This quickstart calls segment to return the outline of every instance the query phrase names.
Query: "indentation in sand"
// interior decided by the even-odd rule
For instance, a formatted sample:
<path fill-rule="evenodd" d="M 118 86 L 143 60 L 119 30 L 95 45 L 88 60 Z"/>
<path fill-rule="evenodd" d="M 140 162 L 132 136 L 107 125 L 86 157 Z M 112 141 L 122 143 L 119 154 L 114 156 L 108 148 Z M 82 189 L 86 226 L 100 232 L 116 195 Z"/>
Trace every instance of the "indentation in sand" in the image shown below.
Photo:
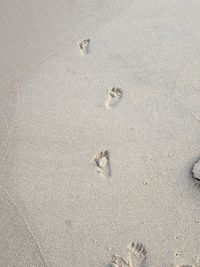
<path fill-rule="evenodd" d="M 127 260 L 123 258 L 118 255 L 113 255 L 112 258 L 110 265 L 112 267 L 126 267 L 124 266 L 133 267 L 142 267 L 144 262 L 145 261 L 147 252 L 144 245 L 142 243 L 136 242 L 132 242 L 127 246 L 128 252 L 128 256 Z"/>
<path fill-rule="evenodd" d="M 82 53 L 83 54 L 87 54 L 89 51 L 89 47 L 90 39 L 84 39 L 83 41 L 79 42 L 79 46 L 80 50 Z"/>
<path fill-rule="evenodd" d="M 117 87 L 113 87 L 115 86 L 111 87 L 108 91 L 108 94 L 105 104 L 107 108 L 110 108 L 116 105 L 122 97 L 123 93 L 121 89 Z"/>
<path fill-rule="evenodd" d="M 145 246 L 141 243 L 135 242 L 137 243 L 133 242 L 128 245 L 128 266 L 131 267 L 142 266 L 143 263 L 146 258 L 147 250 L 146 252 Z"/>
<path fill-rule="evenodd" d="M 110 163 L 110 159 L 108 151 L 106 150 L 107 151 L 102 151 L 99 153 L 94 157 L 94 161 L 96 162 L 97 169 L 99 174 L 103 177 L 107 177 L 111 175 Z"/>
<path fill-rule="evenodd" d="M 200 187 L 200 158 L 194 165 L 192 171 L 192 175 L 195 181 L 197 186 Z"/>

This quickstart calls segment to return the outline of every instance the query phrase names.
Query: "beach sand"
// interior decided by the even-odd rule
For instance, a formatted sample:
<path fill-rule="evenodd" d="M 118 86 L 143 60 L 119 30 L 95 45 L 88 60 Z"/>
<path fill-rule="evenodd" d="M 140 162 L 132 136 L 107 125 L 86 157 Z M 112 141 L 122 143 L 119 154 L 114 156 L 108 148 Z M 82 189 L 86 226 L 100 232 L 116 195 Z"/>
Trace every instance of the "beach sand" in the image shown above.
<path fill-rule="evenodd" d="M 200 38 L 199 21 L 200 3 L 196 1 L 139 0 L 134 2 L 96 1 L 69 1 L 57 3 L 52 1 L 32 2 L 29 6 L 25 1 L 17 2 L 1 1 L 1 7 L 3 31 L 1 34 L 3 39 L 0 99 L 0 201 L 0 266 L 5 267 L 17 266 L 84 267 L 108 267 L 114 254 L 127 259 L 127 245 L 131 242 L 142 242 L 147 252 L 145 266 L 163 267 L 198 263 L 200 254 L 200 192 L 192 176 L 192 168 L 200 156 L 200 113 L 199 44 Z M 111 87 L 120 88 L 122 93 L 119 98 L 112 99 L 109 95 Z M 88 53 L 81 53 L 78 43 L 89 38 Z M 95 162 L 94 158 L 100 156 L 101 160 Z"/>

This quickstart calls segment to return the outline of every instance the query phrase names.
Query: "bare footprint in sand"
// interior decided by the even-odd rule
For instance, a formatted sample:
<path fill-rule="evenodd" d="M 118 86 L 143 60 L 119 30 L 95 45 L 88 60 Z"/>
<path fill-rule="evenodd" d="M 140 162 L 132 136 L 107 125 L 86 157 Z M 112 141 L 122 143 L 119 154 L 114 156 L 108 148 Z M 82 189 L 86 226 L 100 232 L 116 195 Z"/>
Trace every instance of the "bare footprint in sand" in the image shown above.
<path fill-rule="evenodd" d="M 192 171 L 192 177 L 193 177 L 195 181 L 197 186 L 200 187 L 200 158 L 194 165 Z"/>
<path fill-rule="evenodd" d="M 131 242 L 128 246 L 128 266 L 131 267 L 142 267 L 143 264 L 146 258 L 147 250 L 146 252 L 145 246 L 141 243 L 136 242 Z"/>
<path fill-rule="evenodd" d="M 110 265 L 112 267 L 142 267 L 144 262 L 146 258 L 146 254 L 147 254 L 145 247 L 142 243 L 135 242 L 131 242 L 128 246 L 127 248 L 128 250 L 128 259 L 126 260 L 118 255 L 113 255 L 112 258 Z"/>
<path fill-rule="evenodd" d="M 111 108 L 117 104 L 120 100 L 121 99 L 123 94 L 121 89 L 117 87 L 112 87 L 108 90 L 108 94 L 105 104 L 107 108 Z"/>
<path fill-rule="evenodd" d="M 98 153 L 96 157 L 94 157 L 94 161 L 96 162 L 98 172 L 102 177 L 106 177 L 110 176 L 111 172 L 109 159 L 109 155 L 108 151 L 100 151 L 102 152 Z"/>
<path fill-rule="evenodd" d="M 118 255 L 113 255 L 112 258 L 110 265 L 110 267 L 123 267 L 122 263 L 123 259 Z"/>
<path fill-rule="evenodd" d="M 89 47 L 90 39 L 86 39 L 84 40 L 80 42 L 79 42 L 78 46 L 79 45 L 80 50 L 82 53 L 83 54 L 87 54 L 89 51 Z"/>

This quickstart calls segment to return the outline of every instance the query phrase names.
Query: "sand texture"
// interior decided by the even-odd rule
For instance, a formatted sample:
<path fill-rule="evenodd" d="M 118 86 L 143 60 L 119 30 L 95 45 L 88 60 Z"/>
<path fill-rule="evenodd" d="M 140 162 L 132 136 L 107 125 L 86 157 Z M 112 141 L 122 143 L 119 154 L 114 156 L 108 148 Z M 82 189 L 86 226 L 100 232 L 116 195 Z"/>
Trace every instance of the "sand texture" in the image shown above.
<path fill-rule="evenodd" d="M 66 267 L 152 267 L 199 266 L 200 248 L 200 191 L 197 180 L 200 176 L 200 46 L 200 2 L 196 0 L 179 0 L 93 1 L 24 1 L 1 1 L 0 6 L 1 41 L 0 60 L 0 236 L 0 267 Z"/>

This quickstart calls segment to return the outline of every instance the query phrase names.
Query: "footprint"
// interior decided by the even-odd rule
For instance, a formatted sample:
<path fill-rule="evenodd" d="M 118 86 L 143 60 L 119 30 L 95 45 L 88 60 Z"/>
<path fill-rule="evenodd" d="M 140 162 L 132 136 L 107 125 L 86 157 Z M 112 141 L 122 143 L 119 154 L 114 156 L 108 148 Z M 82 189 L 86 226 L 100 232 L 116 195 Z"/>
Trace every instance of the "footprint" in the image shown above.
<path fill-rule="evenodd" d="M 127 248 L 128 250 L 128 259 L 126 260 L 118 255 L 113 255 L 112 258 L 110 265 L 112 267 L 142 267 L 144 262 L 146 258 L 146 254 L 147 254 L 145 247 L 142 243 L 135 242 L 131 242 L 128 246 Z"/>
<path fill-rule="evenodd" d="M 105 104 L 107 108 L 110 108 L 116 105 L 122 97 L 123 92 L 122 91 L 120 88 L 116 87 L 112 87 L 108 90 L 108 94 Z"/>
<path fill-rule="evenodd" d="M 119 255 L 113 255 L 112 258 L 110 265 L 110 267 L 123 267 L 122 262 L 123 261 Z"/>
<path fill-rule="evenodd" d="M 192 171 L 192 177 L 193 177 L 195 181 L 197 186 L 200 187 L 200 158 L 194 165 Z"/>
<path fill-rule="evenodd" d="M 128 246 L 128 266 L 131 267 L 141 267 L 143 264 L 146 258 L 147 250 L 146 252 L 145 246 L 141 243 L 136 242 L 131 242 Z"/>
<path fill-rule="evenodd" d="M 86 39 L 84 40 L 80 42 L 79 42 L 78 46 L 79 45 L 80 50 L 82 53 L 83 54 L 87 54 L 89 51 L 89 47 L 90 39 Z"/>
<path fill-rule="evenodd" d="M 109 155 L 108 151 L 100 151 L 102 152 L 98 153 L 96 157 L 94 157 L 94 161 L 96 162 L 98 172 L 102 177 L 106 177 L 110 176 L 111 172 L 109 159 Z"/>

